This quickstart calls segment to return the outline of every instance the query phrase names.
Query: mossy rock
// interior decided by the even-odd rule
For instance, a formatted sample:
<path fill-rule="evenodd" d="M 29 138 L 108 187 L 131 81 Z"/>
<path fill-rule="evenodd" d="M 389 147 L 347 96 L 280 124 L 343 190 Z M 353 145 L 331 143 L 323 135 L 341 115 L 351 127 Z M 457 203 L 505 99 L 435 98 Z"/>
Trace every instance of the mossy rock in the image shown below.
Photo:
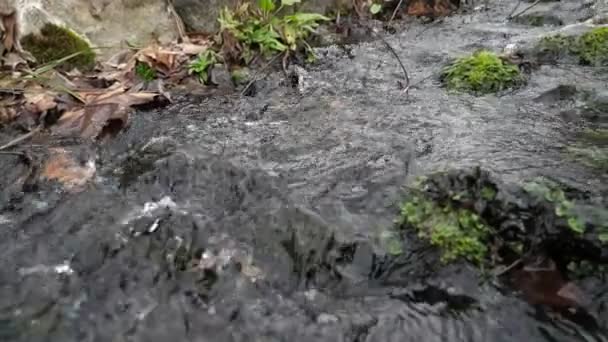
<path fill-rule="evenodd" d="M 94 66 L 95 60 L 95 54 L 90 46 L 85 40 L 69 29 L 52 24 L 46 24 L 38 34 L 29 34 L 23 37 L 21 41 L 23 47 L 31 53 L 36 59 L 38 64 L 40 65 L 52 62 L 81 51 L 81 54 L 65 62 L 60 68 L 66 70 L 76 68 L 83 70 L 89 70 Z"/>
<path fill-rule="evenodd" d="M 448 206 L 442 206 L 430 200 L 420 196 L 415 196 L 407 201 L 402 205 L 401 212 L 402 225 L 411 226 L 417 231 L 418 235 L 440 249 L 442 253 L 441 260 L 446 263 L 461 258 L 465 259 L 476 264 L 481 264 L 486 257 L 488 250 L 488 240 L 491 230 L 482 220 L 479 216 L 470 210 Z"/>
<path fill-rule="evenodd" d="M 496 54 L 490 51 L 480 50 L 469 56 L 458 59 L 442 71 L 441 79 L 449 90 L 469 92 L 475 94 L 481 94 L 494 93 L 523 84 L 525 80 L 517 65 L 508 62 L 504 60 Z"/>
<path fill-rule="evenodd" d="M 608 264 L 608 211 L 605 200 L 590 195 L 543 178 L 520 185 L 500 182 L 478 167 L 468 170 L 453 170 L 431 174 L 408 187 L 410 191 L 403 203 L 397 224 L 405 241 L 404 248 L 415 242 L 414 238 L 435 247 L 443 262 L 468 261 L 481 267 L 496 266 L 498 262 L 507 265 L 525 255 L 546 254 L 564 261 L 575 260 L 586 260 Z"/>
<path fill-rule="evenodd" d="M 577 51 L 576 52 L 580 59 L 581 64 L 599 66 L 604 66 L 608 65 L 608 27 L 602 27 L 589 31 L 578 38 L 576 46 Z"/>
<path fill-rule="evenodd" d="M 559 34 L 542 38 L 534 49 L 534 54 L 539 63 L 544 64 L 548 64 L 563 60 L 568 62 L 570 58 L 573 62 L 583 65 L 602 66 L 608 66 L 608 27 L 600 27 L 585 33 L 578 37 L 561 35 Z"/>
<path fill-rule="evenodd" d="M 535 49 L 535 56 L 539 63 L 544 64 L 551 64 L 573 55 L 576 40 L 575 37 L 560 35 L 552 35 L 554 36 L 543 37 L 539 42 Z"/>
<path fill-rule="evenodd" d="M 519 16 L 514 18 L 513 21 L 520 24 L 532 26 L 536 27 L 549 26 L 560 26 L 564 24 L 560 18 L 549 14 L 539 13 L 537 14 L 530 14 Z"/>

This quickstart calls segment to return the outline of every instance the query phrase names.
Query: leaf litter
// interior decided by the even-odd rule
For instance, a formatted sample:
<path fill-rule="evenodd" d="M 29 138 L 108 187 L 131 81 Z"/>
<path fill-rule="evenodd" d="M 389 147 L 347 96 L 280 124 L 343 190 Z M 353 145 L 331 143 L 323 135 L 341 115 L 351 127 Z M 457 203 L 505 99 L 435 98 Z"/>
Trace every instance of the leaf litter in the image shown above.
<path fill-rule="evenodd" d="M 205 37 L 184 37 L 183 41 L 162 45 L 156 44 L 139 49 L 130 48 L 119 52 L 104 62 L 98 62 L 94 70 L 84 73 L 78 70 L 62 71 L 58 67 L 79 54 L 77 53 L 35 68 L 29 68 L 34 64 L 31 55 L 9 40 L 8 45 L 5 37 L 0 64 L 0 127 L 11 127 L 3 133 L 22 131 L 21 135 L 0 134 L 0 151 L 11 150 L 32 139 L 41 140 L 46 158 L 42 164 L 37 178 L 58 181 L 65 189 L 79 189 L 95 175 L 94 161 L 81 162 L 68 148 L 57 148 L 53 142 L 68 138 L 99 142 L 115 136 L 128 127 L 135 109 L 141 106 L 160 106 L 172 101 L 165 88 L 178 85 L 190 77 L 187 68 L 192 59 L 212 46 L 212 42 Z M 139 76 L 136 67 L 143 64 L 154 78 L 146 80 Z M 15 151 L 3 153 L 0 158 L 17 153 L 21 154 L 26 152 Z"/>

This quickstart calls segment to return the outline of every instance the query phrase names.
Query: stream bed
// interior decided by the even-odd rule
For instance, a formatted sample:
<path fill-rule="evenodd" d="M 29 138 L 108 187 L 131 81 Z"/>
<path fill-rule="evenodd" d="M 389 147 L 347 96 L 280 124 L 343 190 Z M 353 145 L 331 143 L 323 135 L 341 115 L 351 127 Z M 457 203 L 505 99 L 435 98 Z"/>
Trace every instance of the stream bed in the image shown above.
<path fill-rule="evenodd" d="M 608 282 L 596 275 L 579 279 L 575 282 L 588 298 L 583 319 L 567 319 L 531 302 L 503 284 L 483 280 L 481 271 L 464 261 L 440 266 L 433 250 L 415 239 L 403 241 L 403 253 L 391 261 L 376 240 L 383 230 L 394 225 L 408 182 L 436 171 L 480 167 L 502 182 L 516 184 L 542 175 L 590 198 L 607 199 L 608 175 L 573 158 L 565 151 L 578 141 L 581 129 L 606 125 L 607 112 L 583 115 L 590 104 L 576 100 L 578 92 L 592 92 L 596 99 L 608 99 L 608 73 L 576 65 L 544 65 L 532 71 L 526 86 L 503 94 L 482 96 L 447 93 L 438 80 L 438 70 L 452 59 L 483 47 L 500 52 L 510 44 L 524 45 L 560 27 L 536 27 L 504 21 L 514 4 L 488 0 L 488 9 L 458 14 L 426 25 L 418 21 L 400 23 L 396 34 L 382 33 L 401 58 L 413 83 L 406 95 L 398 85 L 404 75 L 381 40 L 317 48 L 318 61 L 309 67 L 290 66 L 288 80 L 278 71 L 255 83 L 251 96 L 176 94 L 170 106 L 137 112 L 129 129 L 114 139 L 98 146 L 61 141 L 61 147 L 77 154 L 81 163 L 96 170 L 93 180 L 75 192 L 49 182 L 18 189 L 11 185 L 21 176 L 17 158 L 3 156 L 0 168 L 0 340 L 7 341 L 383 341 L 608 341 Z M 562 1 L 548 9 L 569 26 L 593 16 L 593 8 L 580 1 Z"/>

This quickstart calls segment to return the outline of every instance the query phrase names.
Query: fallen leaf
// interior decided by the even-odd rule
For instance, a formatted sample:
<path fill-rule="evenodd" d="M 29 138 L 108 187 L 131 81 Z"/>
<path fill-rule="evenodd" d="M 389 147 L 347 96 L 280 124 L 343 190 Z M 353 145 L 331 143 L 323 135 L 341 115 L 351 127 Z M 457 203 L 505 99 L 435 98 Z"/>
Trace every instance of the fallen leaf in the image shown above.
<path fill-rule="evenodd" d="M 55 101 L 55 94 L 49 92 L 35 93 L 31 93 L 27 92 L 29 93 L 25 93 L 26 106 L 28 110 L 34 113 L 43 113 L 49 110 L 57 107 L 57 103 Z"/>
<path fill-rule="evenodd" d="M 209 45 L 201 45 L 189 43 L 182 43 L 177 45 L 181 52 L 188 55 L 197 55 L 205 51 L 209 48 Z"/>
<path fill-rule="evenodd" d="M 6 55 L 6 56 L 2 58 L 3 62 L 3 66 L 4 65 L 8 67 L 12 70 L 16 69 L 20 66 L 26 66 L 27 62 L 25 58 L 20 54 L 15 52 L 11 52 Z"/>
<path fill-rule="evenodd" d="M 415 0 L 409 3 L 406 11 L 408 15 L 415 16 L 440 17 L 449 15 L 458 8 L 459 2 L 454 0 Z"/>
<path fill-rule="evenodd" d="M 558 268 L 553 260 L 543 258 L 541 264 L 527 265 L 520 269 L 513 272 L 512 279 L 514 286 L 520 290 L 528 302 L 535 305 L 543 305 L 555 309 L 577 308 L 585 305 L 585 297 L 580 289 L 574 283 L 567 281 Z"/>
<path fill-rule="evenodd" d="M 91 159 L 78 161 L 72 154 L 64 149 L 58 148 L 49 149 L 50 154 L 43 166 L 40 178 L 45 180 L 56 181 L 62 184 L 67 190 L 75 190 L 82 187 L 92 179 L 96 172 L 95 162 Z"/>

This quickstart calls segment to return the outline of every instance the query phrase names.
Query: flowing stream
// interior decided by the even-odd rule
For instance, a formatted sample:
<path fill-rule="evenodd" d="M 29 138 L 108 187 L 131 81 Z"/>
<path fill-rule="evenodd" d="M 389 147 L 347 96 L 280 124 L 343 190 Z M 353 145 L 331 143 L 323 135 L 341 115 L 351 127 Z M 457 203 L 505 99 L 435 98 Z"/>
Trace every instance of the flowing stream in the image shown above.
<path fill-rule="evenodd" d="M 608 341 L 608 283 L 593 277 L 576 284 L 590 296 L 588 325 L 557 318 L 500 285 L 481 281 L 479 271 L 464 262 L 436 268 L 420 244 L 407 245 L 394 274 L 380 279 L 369 276 L 379 267 L 381 251 L 374 241 L 382 229 L 393 225 L 406 182 L 433 171 L 479 166 L 507 182 L 517 183 L 538 176 L 550 177 L 579 191 L 605 197 L 608 192 L 607 174 L 570 158 L 565 148 L 576 143 L 582 127 L 606 124 L 606 113 L 591 121 L 579 116 L 577 104 L 557 90 L 567 87 L 606 95 L 608 74 L 581 65 L 543 66 L 532 71 L 527 86 L 501 95 L 476 96 L 448 93 L 438 81 L 438 70 L 452 59 L 483 47 L 499 51 L 511 44 L 524 45 L 559 27 L 536 27 L 504 21 L 514 4 L 489 0 L 489 10 L 458 14 L 433 24 L 403 23 L 396 33 L 383 35 L 405 64 L 413 83 L 407 95 L 400 88 L 401 68 L 380 40 L 318 48 L 319 61 L 310 67 L 292 67 L 290 80 L 278 71 L 255 83 L 255 96 L 217 96 L 177 95 L 170 106 L 137 113 L 128 131 L 101 146 L 63 145 L 79 152 L 84 163 L 94 160 L 98 176 L 79 193 L 67 193 L 48 183 L 26 192 L 9 187 L 20 175 L 8 158 L 2 160 L 0 211 L 0 341 L 385 341 Z M 575 1 L 562 1 L 550 9 L 568 25 L 578 23 L 590 9 Z"/>

